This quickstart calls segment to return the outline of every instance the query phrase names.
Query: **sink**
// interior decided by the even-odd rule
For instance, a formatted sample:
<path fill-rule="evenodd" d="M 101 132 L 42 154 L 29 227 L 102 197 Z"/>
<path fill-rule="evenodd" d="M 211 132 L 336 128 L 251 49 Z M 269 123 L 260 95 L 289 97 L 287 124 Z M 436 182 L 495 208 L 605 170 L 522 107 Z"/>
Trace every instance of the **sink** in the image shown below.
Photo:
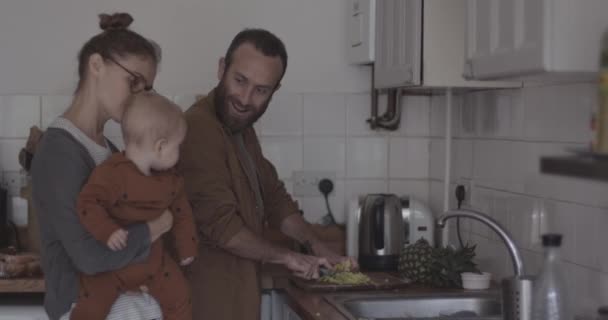
<path fill-rule="evenodd" d="M 410 320 L 435 319 L 486 320 L 495 320 L 502 319 L 502 309 L 500 295 L 470 293 L 472 294 L 460 293 L 456 294 L 428 294 L 424 295 L 408 294 L 347 294 L 327 296 L 326 300 L 350 319 L 363 320 L 389 320 L 406 319 Z"/>

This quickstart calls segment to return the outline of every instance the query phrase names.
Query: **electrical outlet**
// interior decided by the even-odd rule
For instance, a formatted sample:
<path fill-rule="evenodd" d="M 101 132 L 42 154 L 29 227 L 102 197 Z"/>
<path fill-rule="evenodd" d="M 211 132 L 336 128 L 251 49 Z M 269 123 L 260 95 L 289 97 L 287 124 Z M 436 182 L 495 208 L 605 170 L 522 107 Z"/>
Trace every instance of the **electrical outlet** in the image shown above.
<path fill-rule="evenodd" d="M 17 171 L 4 171 L 2 175 L 2 187 L 6 188 L 10 196 L 19 196 L 21 188 L 24 184 L 22 174 Z"/>
<path fill-rule="evenodd" d="M 472 203 L 471 199 L 473 199 L 472 195 L 473 191 L 473 180 L 464 178 L 458 178 L 460 179 L 456 179 L 454 188 L 452 190 L 452 194 L 450 195 L 451 199 L 455 199 L 453 203 L 457 203 L 455 192 L 456 186 L 461 185 L 463 185 L 465 189 L 465 197 L 462 203 L 462 207 L 471 207 Z"/>
<path fill-rule="evenodd" d="M 321 180 L 325 178 L 332 180 L 335 184 L 335 172 L 325 171 L 294 171 L 292 175 L 293 185 L 293 196 L 323 196 L 319 190 L 318 185 Z"/>

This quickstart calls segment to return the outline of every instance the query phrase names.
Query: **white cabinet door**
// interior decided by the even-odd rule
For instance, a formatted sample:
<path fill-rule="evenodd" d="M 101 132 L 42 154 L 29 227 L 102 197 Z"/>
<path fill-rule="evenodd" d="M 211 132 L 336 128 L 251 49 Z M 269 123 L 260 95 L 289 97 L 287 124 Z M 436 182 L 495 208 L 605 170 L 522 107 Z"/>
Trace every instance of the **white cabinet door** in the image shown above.
<path fill-rule="evenodd" d="M 599 45 L 602 34 L 608 26 L 606 15 L 608 11 L 608 0 L 587 0 L 583 1 L 561 0 L 467 0 L 466 47 L 466 55 L 464 73 L 467 78 L 478 79 L 500 79 L 504 78 L 539 79 L 595 79 L 599 61 Z"/>
<path fill-rule="evenodd" d="M 375 69 L 375 88 L 399 87 L 413 85 L 420 85 L 421 81 L 422 7 L 422 0 L 382 0 L 376 2 L 376 46 Z"/>
<path fill-rule="evenodd" d="M 271 306 L 270 319 L 275 320 L 302 320 L 300 316 L 288 305 L 284 292 L 276 290 L 272 290 L 268 295 L 271 301 Z"/>
<path fill-rule="evenodd" d="M 272 320 L 272 296 L 270 292 L 266 292 L 262 294 L 261 299 L 261 310 L 260 319 L 263 320 Z"/>
<path fill-rule="evenodd" d="M 272 308 L 272 312 L 271 319 L 274 320 L 280 320 L 287 319 L 287 317 L 284 313 L 284 309 L 286 304 L 285 293 L 281 292 L 277 290 L 272 290 L 271 294 Z"/>
<path fill-rule="evenodd" d="M 515 75 L 523 75 L 538 72 L 544 70 L 544 39 L 543 35 L 545 23 L 545 2 L 541 0 L 468 0 L 467 7 L 467 25 L 465 74 L 469 77 L 480 79 L 487 79 Z"/>
<path fill-rule="evenodd" d="M 465 42 L 465 32 L 466 0 L 382 0 L 376 2 L 376 52 L 374 76 L 374 87 L 378 89 L 385 88 L 406 87 L 410 89 L 440 88 L 451 87 L 459 88 L 516 87 L 521 85 L 517 82 L 471 81 L 464 78 Z"/>

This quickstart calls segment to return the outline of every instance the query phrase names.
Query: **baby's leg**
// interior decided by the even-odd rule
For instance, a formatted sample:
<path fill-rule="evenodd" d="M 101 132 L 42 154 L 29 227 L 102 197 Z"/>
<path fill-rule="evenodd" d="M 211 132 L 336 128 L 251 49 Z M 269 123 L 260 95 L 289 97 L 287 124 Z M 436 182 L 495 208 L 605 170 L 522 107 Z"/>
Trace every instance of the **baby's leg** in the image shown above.
<path fill-rule="evenodd" d="M 190 289 L 180 268 L 168 254 L 164 252 L 161 272 L 155 275 L 152 280 L 147 284 L 151 295 L 155 297 L 160 305 L 163 313 L 163 319 L 168 320 L 192 320 L 192 308 L 190 294 Z"/>
<path fill-rule="evenodd" d="M 120 282 L 114 273 L 104 273 L 92 276 L 81 276 L 80 285 L 80 290 L 78 300 L 70 316 L 70 320 L 105 320 L 110 311 L 113 304 L 118 297 L 122 290 Z"/>

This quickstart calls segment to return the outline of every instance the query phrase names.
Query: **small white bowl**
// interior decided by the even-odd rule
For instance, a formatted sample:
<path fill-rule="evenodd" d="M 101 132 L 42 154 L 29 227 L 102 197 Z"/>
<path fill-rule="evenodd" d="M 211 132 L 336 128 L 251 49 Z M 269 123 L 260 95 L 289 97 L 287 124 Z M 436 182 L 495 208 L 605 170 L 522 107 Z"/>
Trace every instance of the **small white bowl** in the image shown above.
<path fill-rule="evenodd" d="M 492 273 L 484 272 L 481 274 L 479 274 L 467 272 L 468 273 L 461 273 L 462 284 L 464 289 L 475 290 L 479 290 L 488 289 L 490 285 L 490 281 L 492 277 Z"/>

